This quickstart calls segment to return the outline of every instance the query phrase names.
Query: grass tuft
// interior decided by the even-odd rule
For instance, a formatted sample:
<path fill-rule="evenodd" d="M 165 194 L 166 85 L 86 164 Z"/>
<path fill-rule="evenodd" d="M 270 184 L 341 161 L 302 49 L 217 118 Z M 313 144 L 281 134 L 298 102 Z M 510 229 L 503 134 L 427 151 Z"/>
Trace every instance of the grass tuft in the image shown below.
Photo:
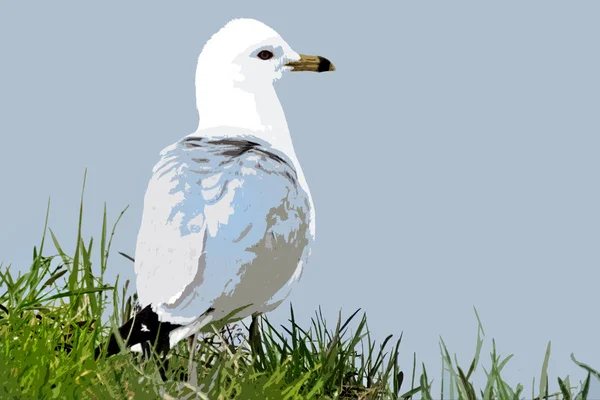
<path fill-rule="evenodd" d="M 129 282 L 107 284 L 104 277 L 108 267 L 111 245 L 117 225 L 126 210 L 121 211 L 110 231 L 105 204 L 99 243 L 82 237 L 83 217 L 83 195 L 82 191 L 74 254 L 69 256 L 54 233 L 48 227 L 49 201 L 41 244 L 33 249 L 32 262 L 26 272 L 14 274 L 9 266 L 0 266 L 0 384 L 0 398 L 144 399 L 149 398 L 176 399 L 367 399 L 522 399 L 524 386 L 510 387 L 501 376 L 512 356 L 500 357 L 493 340 L 489 366 L 481 366 L 481 352 L 485 335 L 477 310 L 478 333 L 474 357 L 468 365 L 460 366 L 440 337 L 440 348 L 443 371 L 441 393 L 434 394 L 434 380 L 430 378 L 424 364 L 418 372 L 416 353 L 411 370 L 400 369 L 399 358 L 402 334 L 396 339 L 390 334 L 380 344 L 372 339 L 365 314 L 357 310 L 345 318 L 340 311 L 333 329 L 329 328 L 319 307 L 307 328 L 300 327 L 290 304 L 290 317 L 286 324 L 276 327 L 264 316 L 259 321 L 263 347 L 253 352 L 246 339 L 248 329 L 239 322 L 217 327 L 201 335 L 192 358 L 196 373 L 193 379 L 182 379 L 187 370 L 191 350 L 185 340 L 171 351 L 167 382 L 161 379 L 156 362 L 134 353 L 123 352 L 113 357 L 94 359 L 94 348 L 106 341 L 109 334 L 133 315 L 137 308 L 136 294 L 128 295 Z M 551 347 L 549 342 L 538 386 L 533 383 L 531 397 L 537 399 L 587 399 L 591 379 L 600 379 L 598 371 L 572 357 L 575 363 L 587 372 L 587 379 L 578 387 L 572 387 L 568 377 L 557 380 L 559 392 L 549 393 L 548 367 Z M 487 379 L 482 388 L 474 388 L 473 377 L 478 368 L 483 368 Z M 54 248 L 47 253 L 47 232 Z M 94 265 L 98 266 L 99 274 L 94 274 Z"/>

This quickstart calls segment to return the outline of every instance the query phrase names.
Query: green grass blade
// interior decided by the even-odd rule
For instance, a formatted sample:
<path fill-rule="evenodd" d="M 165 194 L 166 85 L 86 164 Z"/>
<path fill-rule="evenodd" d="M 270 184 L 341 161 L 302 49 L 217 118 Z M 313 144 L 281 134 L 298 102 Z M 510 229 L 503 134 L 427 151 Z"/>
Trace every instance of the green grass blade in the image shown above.
<path fill-rule="evenodd" d="M 600 374 L 599 372 L 588 365 L 578 361 L 575 357 L 573 353 L 572 353 L 570 357 L 574 363 L 585 370 L 590 374 L 596 378 L 600 380 Z"/>
<path fill-rule="evenodd" d="M 547 346 L 547 347 L 541 373 L 539 390 L 540 396 L 540 397 L 545 395 L 548 388 L 547 385 L 548 374 L 547 373 L 550 356 L 551 350 L 551 342 L 549 342 Z"/>

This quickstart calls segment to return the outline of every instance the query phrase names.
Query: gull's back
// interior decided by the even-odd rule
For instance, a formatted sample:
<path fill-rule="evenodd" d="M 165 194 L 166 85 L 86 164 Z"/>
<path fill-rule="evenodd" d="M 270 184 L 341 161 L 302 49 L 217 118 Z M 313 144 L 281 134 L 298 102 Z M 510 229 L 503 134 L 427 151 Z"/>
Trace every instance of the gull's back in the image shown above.
<path fill-rule="evenodd" d="M 150 180 L 145 198 L 143 216 L 136 249 L 135 262 L 138 295 L 142 307 L 152 305 L 160 320 L 178 324 L 190 324 L 210 309 L 214 320 L 219 320 L 235 310 L 248 306 L 238 314 L 238 318 L 272 310 L 289 295 L 292 283 L 299 278 L 313 238 L 309 228 L 311 221 L 311 197 L 298 175 L 302 173 L 285 154 L 270 147 L 266 142 L 251 136 L 227 137 L 202 137 L 188 136 L 164 150 Z"/>

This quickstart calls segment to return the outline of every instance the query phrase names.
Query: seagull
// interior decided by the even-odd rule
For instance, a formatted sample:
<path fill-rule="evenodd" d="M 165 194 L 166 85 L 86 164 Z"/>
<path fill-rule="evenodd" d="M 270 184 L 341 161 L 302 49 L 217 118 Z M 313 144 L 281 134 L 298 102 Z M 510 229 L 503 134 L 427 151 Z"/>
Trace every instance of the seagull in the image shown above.
<path fill-rule="evenodd" d="M 138 298 L 141 310 L 118 330 L 128 349 L 152 342 L 159 353 L 164 355 L 180 341 L 193 336 L 206 327 L 252 317 L 271 311 L 284 301 L 299 278 L 310 254 L 315 235 L 315 212 L 309 188 L 295 152 L 284 112 L 273 85 L 287 71 L 333 72 L 336 68 L 327 58 L 296 53 L 275 30 L 254 19 L 233 19 L 209 39 L 199 56 L 195 80 L 199 125 L 196 131 L 164 149 L 154 169 L 145 194 L 142 220 L 135 251 L 135 267 Z M 114 334 L 109 341 L 107 355 L 118 353 L 120 349 Z"/>

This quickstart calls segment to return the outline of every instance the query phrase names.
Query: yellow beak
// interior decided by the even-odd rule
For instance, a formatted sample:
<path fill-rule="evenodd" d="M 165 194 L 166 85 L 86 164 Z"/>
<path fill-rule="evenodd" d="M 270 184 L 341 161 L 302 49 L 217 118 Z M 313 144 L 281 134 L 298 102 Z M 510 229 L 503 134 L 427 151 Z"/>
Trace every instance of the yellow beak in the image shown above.
<path fill-rule="evenodd" d="M 335 71 L 335 67 L 327 58 L 319 56 L 315 56 L 300 54 L 300 60 L 286 63 L 285 65 L 291 67 L 293 72 L 301 71 L 320 72 Z"/>

